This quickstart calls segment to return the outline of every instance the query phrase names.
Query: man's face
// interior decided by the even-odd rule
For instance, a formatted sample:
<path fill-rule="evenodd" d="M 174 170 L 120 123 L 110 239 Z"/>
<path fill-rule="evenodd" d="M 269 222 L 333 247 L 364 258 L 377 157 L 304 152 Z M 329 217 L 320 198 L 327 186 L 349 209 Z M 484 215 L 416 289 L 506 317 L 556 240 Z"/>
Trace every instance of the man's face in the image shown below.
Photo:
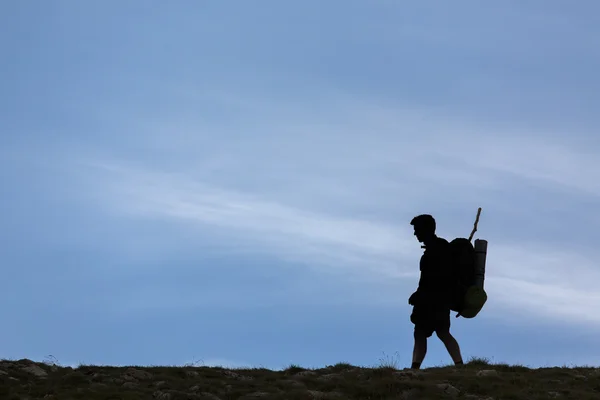
<path fill-rule="evenodd" d="M 422 243 L 424 243 L 424 241 L 431 233 L 426 229 L 420 226 L 414 226 L 414 234 L 418 241 Z"/>

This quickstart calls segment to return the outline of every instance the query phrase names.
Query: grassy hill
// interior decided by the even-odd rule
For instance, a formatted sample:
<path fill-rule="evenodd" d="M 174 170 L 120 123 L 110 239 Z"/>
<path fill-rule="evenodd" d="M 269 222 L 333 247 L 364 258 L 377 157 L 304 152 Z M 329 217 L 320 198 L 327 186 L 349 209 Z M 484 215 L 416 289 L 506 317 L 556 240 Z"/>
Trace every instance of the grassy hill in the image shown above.
<path fill-rule="evenodd" d="M 0 399 L 11 400 L 43 399 L 130 400 L 175 400 L 196 399 L 200 400 L 277 399 L 302 400 L 317 399 L 406 400 L 430 399 L 511 400 L 556 399 L 600 400 L 600 368 L 583 367 L 530 369 L 526 367 L 487 363 L 483 360 L 473 360 L 461 367 L 450 366 L 418 370 L 399 370 L 388 364 L 373 368 L 357 367 L 343 363 L 319 369 L 306 369 L 296 366 L 279 371 L 256 368 L 252 369 L 232 369 L 188 366 L 180 367 L 120 367 L 83 365 L 76 368 L 62 367 L 53 363 L 38 363 L 28 360 L 2 360 L 0 364 Z"/>

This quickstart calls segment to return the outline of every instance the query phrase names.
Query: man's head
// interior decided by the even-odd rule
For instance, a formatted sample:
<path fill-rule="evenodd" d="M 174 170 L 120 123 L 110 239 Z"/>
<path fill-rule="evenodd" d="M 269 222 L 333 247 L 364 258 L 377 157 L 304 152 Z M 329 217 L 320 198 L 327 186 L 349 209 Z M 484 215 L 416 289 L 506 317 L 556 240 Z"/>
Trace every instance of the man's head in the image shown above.
<path fill-rule="evenodd" d="M 419 242 L 424 243 L 431 239 L 435 237 L 436 225 L 435 219 L 430 215 L 426 214 L 422 214 L 417 216 L 412 219 L 410 223 L 414 228 L 414 234 Z"/>

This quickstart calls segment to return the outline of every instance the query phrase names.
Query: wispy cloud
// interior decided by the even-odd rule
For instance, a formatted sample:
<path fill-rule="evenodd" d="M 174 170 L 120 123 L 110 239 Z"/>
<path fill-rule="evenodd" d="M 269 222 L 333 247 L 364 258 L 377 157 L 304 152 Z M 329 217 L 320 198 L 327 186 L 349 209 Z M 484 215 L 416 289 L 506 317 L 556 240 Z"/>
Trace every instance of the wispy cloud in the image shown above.
<path fill-rule="evenodd" d="M 136 216 L 146 218 L 167 218 L 189 223 L 227 228 L 236 236 L 240 235 L 246 240 L 258 242 L 285 257 L 330 261 L 332 265 L 373 264 L 389 263 L 408 253 L 414 245 L 411 235 L 393 226 L 350 217 L 337 217 L 285 205 L 278 202 L 262 199 L 258 196 L 226 190 L 203 184 L 182 176 L 112 167 L 101 167 L 104 172 L 111 171 L 101 189 L 110 206 Z"/>
<path fill-rule="evenodd" d="M 497 305 L 511 311 L 501 317 L 532 315 L 549 320 L 565 320 L 600 326 L 600 313 L 597 309 L 600 305 L 600 297 L 594 284 L 600 277 L 600 271 L 595 265 L 593 252 L 587 257 L 569 249 L 561 250 L 544 246 L 509 246 L 493 244 L 490 248 L 486 287 L 489 294 L 491 306 Z"/>
<path fill-rule="evenodd" d="M 200 125 L 182 130 L 167 129 L 155 137 L 154 144 L 168 143 L 164 165 L 139 158 L 122 160 L 100 155 L 95 162 L 86 161 L 85 177 L 90 193 L 95 193 L 103 206 L 135 217 L 178 221 L 204 230 L 219 229 L 227 234 L 236 249 L 240 242 L 283 259 L 330 266 L 329 271 L 349 271 L 382 280 L 415 278 L 418 249 L 407 223 L 415 213 L 432 212 L 442 220 L 441 229 L 449 236 L 463 236 L 469 232 L 448 233 L 447 225 L 459 223 L 466 228 L 472 222 L 463 220 L 478 206 L 500 213 L 502 219 L 483 231 L 490 242 L 488 285 L 491 306 L 553 318 L 567 318 L 600 325 L 600 299 L 588 282 L 596 273 L 590 260 L 596 256 L 595 249 L 585 248 L 585 254 L 567 247 L 558 251 L 533 239 L 526 247 L 500 238 L 501 222 L 516 224 L 523 215 L 510 209 L 535 210 L 544 207 L 535 192 L 541 187 L 576 194 L 579 198 L 600 195 L 596 177 L 600 162 L 581 146 L 497 131 L 481 133 L 480 128 L 431 111 L 405 110 L 350 101 L 344 96 L 327 113 L 311 114 L 306 108 L 278 103 L 236 100 L 240 117 L 252 114 L 254 131 L 261 131 L 261 140 L 226 131 L 212 130 L 210 137 L 200 133 L 208 128 Z M 526 188 L 526 193 L 511 193 L 516 184 Z M 200 161 L 188 157 L 196 149 L 200 155 Z M 521 224 L 535 223 L 534 216 Z M 500 201 L 497 193 L 506 195 Z"/>

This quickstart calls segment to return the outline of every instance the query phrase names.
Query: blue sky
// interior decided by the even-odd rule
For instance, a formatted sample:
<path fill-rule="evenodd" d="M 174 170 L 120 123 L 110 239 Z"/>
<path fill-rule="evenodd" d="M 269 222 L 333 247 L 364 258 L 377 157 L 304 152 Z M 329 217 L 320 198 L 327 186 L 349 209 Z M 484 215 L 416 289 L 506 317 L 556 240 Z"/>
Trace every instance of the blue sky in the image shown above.
<path fill-rule="evenodd" d="M 0 156 L 2 271 L 0 357 L 42 359 L 51 354 L 63 363 L 169 365 L 200 361 L 208 365 L 282 367 L 293 363 L 312 368 L 343 361 L 368 366 L 393 357 L 402 367 L 411 364 L 412 330 L 407 299 L 417 285 L 420 251 L 408 222 L 417 214 L 430 213 L 438 219 L 438 234 L 449 239 L 470 234 L 477 207 L 484 208 L 477 237 L 488 240 L 487 305 L 477 319 L 451 321 L 465 358 L 476 356 L 531 366 L 597 364 L 600 326 L 599 257 L 600 199 L 600 91 L 599 4 L 591 1 L 435 1 L 345 0 L 288 2 L 114 1 L 57 1 L 0 3 Z M 447 364 L 451 359 L 434 336 L 424 366 Z"/>

